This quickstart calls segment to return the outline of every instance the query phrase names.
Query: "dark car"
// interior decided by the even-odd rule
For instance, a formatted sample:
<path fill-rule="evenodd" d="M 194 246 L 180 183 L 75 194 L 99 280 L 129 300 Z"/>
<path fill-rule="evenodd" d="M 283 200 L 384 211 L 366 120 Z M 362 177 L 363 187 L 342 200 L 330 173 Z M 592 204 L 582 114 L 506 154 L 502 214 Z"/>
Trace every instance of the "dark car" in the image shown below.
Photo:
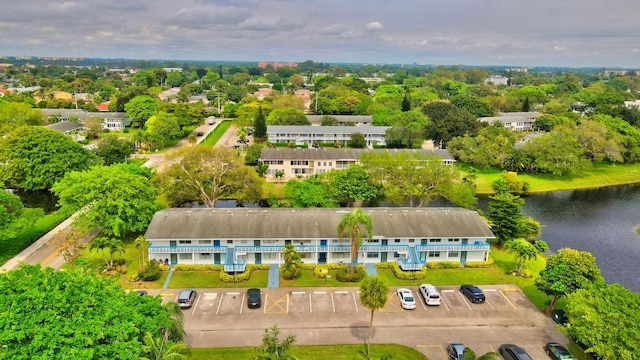
<path fill-rule="evenodd" d="M 553 310 L 551 316 L 554 321 L 558 324 L 562 324 L 563 325 L 567 323 L 568 323 L 568 316 L 567 316 L 565 311 L 563 310 L 557 309 L 559 310 Z"/>
<path fill-rule="evenodd" d="M 261 290 L 257 288 L 252 288 L 247 290 L 247 300 L 248 308 L 260 308 L 261 306 Z"/>
<path fill-rule="evenodd" d="M 185 289 L 180 292 L 178 296 L 177 302 L 178 302 L 180 308 L 190 308 L 193 304 L 195 300 L 196 296 L 196 290 L 192 289 Z"/>
<path fill-rule="evenodd" d="M 197 135 L 199 137 L 204 136 L 204 132 L 197 132 L 196 136 Z"/>
<path fill-rule="evenodd" d="M 531 356 L 522 348 L 516 345 L 510 344 L 502 344 L 499 349 L 500 354 L 507 360 L 532 360 Z"/>
<path fill-rule="evenodd" d="M 481 303 L 485 301 L 485 296 L 481 290 L 477 287 L 473 285 L 465 284 L 460 287 L 460 292 L 464 295 L 473 303 Z"/>
<path fill-rule="evenodd" d="M 140 296 L 144 296 L 148 294 L 149 293 L 145 290 L 136 290 L 133 292 L 135 292 Z"/>
<path fill-rule="evenodd" d="M 452 342 L 448 344 L 447 349 L 447 353 L 448 359 L 453 360 L 459 360 L 463 359 L 463 356 L 465 348 L 466 348 L 462 343 L 458 342 Z"/>
<path fill-rule="evenodd" d="M 561 360 L 575 360 L 575 357 L 563 346 L 557 343 L 547 343 L 545 347 L 546 352 L 552 359 Z"/>

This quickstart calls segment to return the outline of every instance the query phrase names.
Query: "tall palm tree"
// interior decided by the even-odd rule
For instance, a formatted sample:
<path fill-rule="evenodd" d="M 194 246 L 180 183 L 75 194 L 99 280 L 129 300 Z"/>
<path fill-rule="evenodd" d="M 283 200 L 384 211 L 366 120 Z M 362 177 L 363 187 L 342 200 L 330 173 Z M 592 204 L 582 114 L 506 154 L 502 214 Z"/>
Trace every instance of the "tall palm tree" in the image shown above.
<path fill-rule="evenodd" d="M 338 226 L 337 231 L 340 239 L 342 239 L 345 235 L 351 239 L 351 262 L 349 271 L 352 276 L 353 273 L 356 259 L 359 248 L 362 242 L 363 232 L 360 226 L 363 226 L 368 235 L 368 239 L 372 240 L 372 221 L 370 216 L 366 214 L 359 208 L 354 208 L 352 213 L 343 216 Z"/>
<path fill-rule="evenodd" d="M 164 335 L 165 341 L 181 341 L 185 338 L 186 333 L 184 329 L 184 314 L 183 310 L 179 307 L 178 303 L 173 301 L 163 304 L 162 306 L 170 315 L 171 322 L 162 331 Z"/>
<path fill-rule="evenodd" d="M 170 341 L 167 341 L 163 338 L 154 338 L 151 333 L 145 333 L 143 340 L 144 341 L 143 350 L 148 357 L 140 357 L 139 360 L 182 360 L 187 359 L 186 355 L 182 354 L 187 348 L 186 344 L 182 343 L 174 343 Z"/>
<path fill-rule="evenodd" d="M 363 306 L 371 311 L 370 322 L 370 329 L 367 344 L 367 358 L 370 354 L 370 349 L 373 327 L 374 311 L 384 308 L 387 302 L 389 290 L 383 279 L 376 276 L 367 276 L 362 282 L 360 288 L 360 300 Z"/>
<path fill-rule="evenodd" d="M 248 135 L 248 131 L 246 127 L 241 127 L 241 128 L 237 130 L 236 135 L 238 137 L 243 145 Z"/>
<path fill-rule="evenodd" d="M 88 248 L 92 251 L 98 251 L 102 253 L 103 260 L 106 266 L 110 265 L 109 264 L 106 254 L 105 250 L 108 248 L 109 239 L 105 237 L 95 237 L 91 242 Z"/>
<path fill-rule="evenodd" d="M 134 242 L 135 246 L 139 251 L 139 268 L 144 271 L 145 266 L 145 262 L 146 254 L 145 250 L 147 246 L 147 244 L 146 239 L 142 236 L 138 236 Z"/>
<path fill-rule="evenodd" d="M 114 238 L 109 238 L 106 247 L 109 251 L 110 258 L 109 259 L 109 266 L 113 266 L 114 259 L 114 255 L 118 253 L 122 254 L 125 252 L 125 248 L 124 244 L 120 239 Z"/>

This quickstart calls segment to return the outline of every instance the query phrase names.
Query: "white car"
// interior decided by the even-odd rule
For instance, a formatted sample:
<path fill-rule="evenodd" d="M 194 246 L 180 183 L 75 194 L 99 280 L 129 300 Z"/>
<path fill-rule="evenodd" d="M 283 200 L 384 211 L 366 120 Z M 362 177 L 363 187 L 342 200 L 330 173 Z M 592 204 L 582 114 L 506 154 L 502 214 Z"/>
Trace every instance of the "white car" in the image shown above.
<path fill-rule="evenodd" d="M 400 303 L 403 309 L 407 309 L 408 310 L 417 308 L 416 307 L 416 303 L 415 299 L 411 290 L 405 288 L 401 288 L 397 290 L 397 295 L 400 301 Z"/>
<path fill-rule="evenodd" d="M 419 288 L 420 292 L 424 298 L 425 304 L 432 306 L 440 305 L 441 301 L 441 297 L 434 285 L 428 284 L 422 284 Z"/>

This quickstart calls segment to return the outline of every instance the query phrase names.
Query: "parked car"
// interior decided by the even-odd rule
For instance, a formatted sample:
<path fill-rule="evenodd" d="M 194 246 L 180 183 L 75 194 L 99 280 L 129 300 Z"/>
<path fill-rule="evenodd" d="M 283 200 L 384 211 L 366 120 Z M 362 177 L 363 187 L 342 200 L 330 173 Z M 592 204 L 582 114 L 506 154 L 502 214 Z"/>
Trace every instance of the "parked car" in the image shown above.
<path fill-rule="evenodd" d="M 458 342 L 452 342 L 448 344 L 447 349 L 447 353 L 448 359 L 453 360 L 459 360 L 463 359 L 463 355 L 464 351 L 466 348 L 462 343 Z"/>
<path fill-rule="evenodd" d="M 204 136 L 204 132 L 198 132 L 195 134 L 199 137 Z"/>
<path fill-rule="evenodd" d="M 136 292 L 139 296 L 143 296 L 148 294 L 149 293 L 145 290 L 134 290 L 134 292 Z"/>
<path fill-rule="evenodd" d="M 510 344 L 502 344 L 499 349 L 500 354 L 507 360 L 532 360 L 531 356 L 522 348 L 516 345 Z"/>
<path fill-rule="evenodd" d="M 481 303 L 485 301 L 485 296 L 481 290 L 477 287 L 473 285 L 467 284 L 460 286 L 460 292 L 465 296 L 473 303 Z"/>
<path fill-rule="evenodd" d="M 567 323 L 568 323 L 568 316 L 567 316 L 565 311 L 560 309 L 558 309 L 552 311 L 551 317 L 557 324 L 561 324 L 563 325 Z"/>
<path fill-rule="evenodd" d="M 563 346 L 557 343 L 547 343 L 545 347 L 546 352 L 552 359 L 561 360 L 575 360 L 575 357 Z"/>
<path fill-rule="evenodd" d="M 397 294 L 400 301 L 400 303 L 403 309 L 407 309 L 408 310 L 417 308 L 416 307 L 416 302 L 414 297 L 412 291 L 406 288 L 401 288 L 397 290 Z"/>
<path fill-rule="evenodd" d="M 260 308 L 261 306 L 261 290 L 257 288 L 251 288 L 247 290 L 247 302 L 248 308 Z"/>
<path fill-rule="evenodd" d="M 196 298 L 196 290 L 192 289 L 186 289 L 184 290 L 183 290 L 179 293 L 177 302 L 178 302 L 180 308 L 190 308 L 193 304 Z"/>
<path fill-rule="evenodd" d="M 440 295 L 434 285 L 428 284 L 423 284 L 419 286 L 419 290 L 424 300 L 426 305 L 436 306 L 441 304 L 441 299 Z"/>

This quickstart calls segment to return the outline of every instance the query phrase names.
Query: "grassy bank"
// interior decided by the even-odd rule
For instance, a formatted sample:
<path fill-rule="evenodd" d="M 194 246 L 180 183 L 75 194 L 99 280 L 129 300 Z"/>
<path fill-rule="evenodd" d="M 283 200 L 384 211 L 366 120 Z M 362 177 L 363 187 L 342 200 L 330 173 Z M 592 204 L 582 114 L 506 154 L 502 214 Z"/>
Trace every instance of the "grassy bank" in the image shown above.
<path fill-rule="evenodd" d="M 228 120 L 224 120 L 215 128 L 213 132 L 208 135 L 201 143 L 202 144 L 208 146 L 215 146 L 218 141 L 219 141 L 231 125 L 232 125 L 232 121 Z"/>
<path fill-rule="evenodd" d="M 523 174 L 518 176 L 529 184 L 529 192 L 544 192 L 562 190 L 585 189 L 628 184 L 640 183 L 640 164 L 609 165 L 603 164 L 599 164 L 594 166 L 591 170 L 583 172 L 579 175 L 567 176 L 533 175 Z M 497 170 L 476 170 L 476 174 L 477 178 L 476 182 L 478 194 L 485 194 L 493 192 L 491 185 L 495 180 L 499 178 L 501 171 Z M 458 165 L 465 175 L 468 168 L 464 165 Z"/>

